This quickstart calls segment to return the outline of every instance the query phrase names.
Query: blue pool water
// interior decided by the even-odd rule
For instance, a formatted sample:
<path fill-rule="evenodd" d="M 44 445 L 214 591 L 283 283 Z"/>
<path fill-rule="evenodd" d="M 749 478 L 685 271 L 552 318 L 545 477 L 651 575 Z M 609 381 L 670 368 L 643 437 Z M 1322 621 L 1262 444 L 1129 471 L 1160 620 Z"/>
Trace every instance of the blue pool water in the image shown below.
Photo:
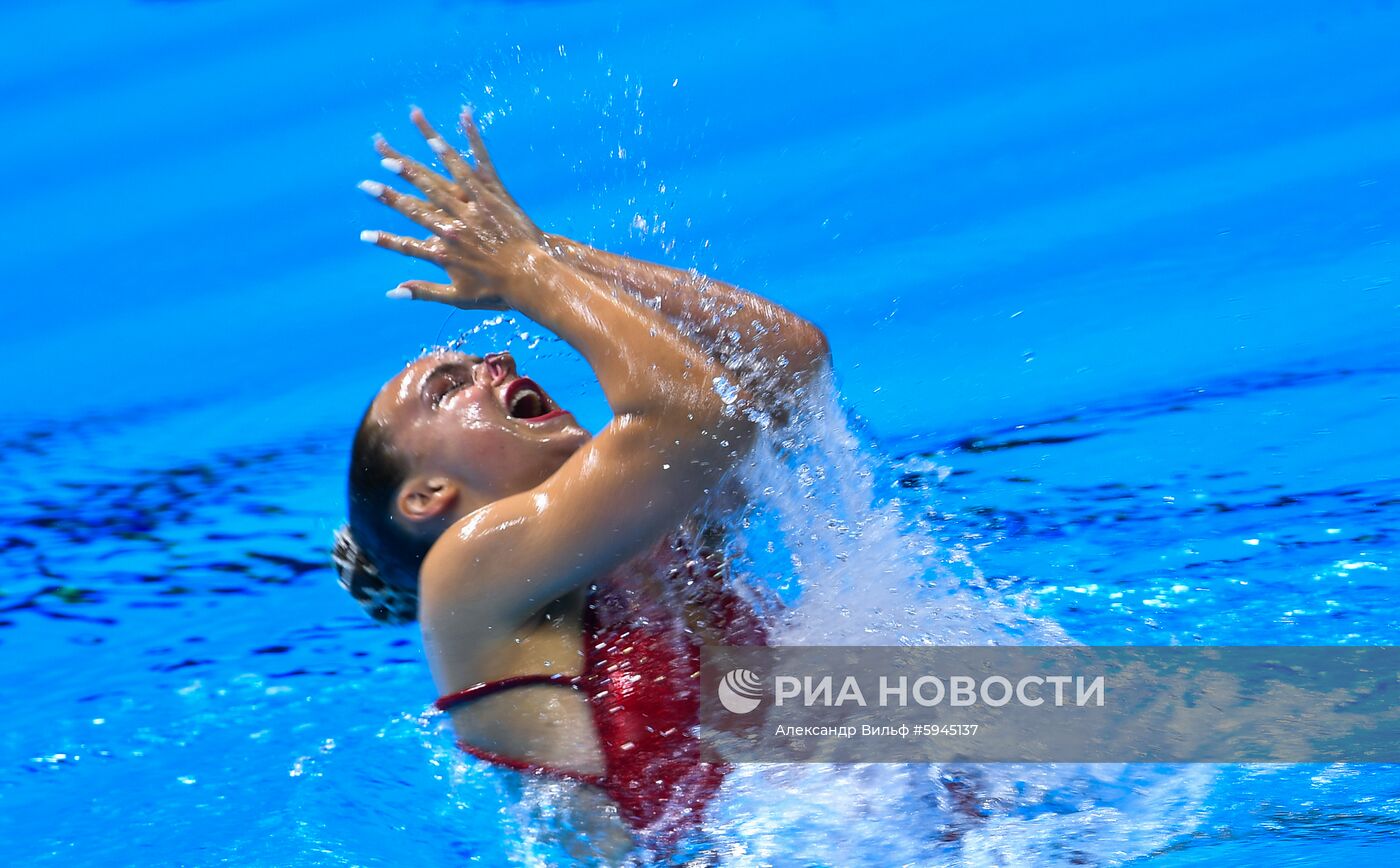
<path fill-rule="evenodd" d="M 1083 5 L 831 4 L 452 3 L 55 2 L 0 8 L 0 87 L 7 111 L 0 265 L 9 282 L 0 346 L 6 401 L 0 412 L 0 693 L 10 718 L 0 738 L 0 853 L 8 864 L 387 864 L 559 860 L 547 838 L 549 796 L 459 757 L 426 709 L 433 692 L 414 631 L 373 626 L 333 583 L 326 544 L 340 517 L 350 428 L 374 388 L 422 345 L 455 337 L 516 350 L 523 366 L 597 427 L 605 409 L 580 360 L 534 326 L 383 301 L 383 291 L 426 270 L 356 242 L 359 228 L 395 228 L 353 185 L 378 173 L 369 134 L 409 142 L 408 103 L 445 119 L 464 98 L 478 106 L 506 181 L 544 226 L 620 251 L 704 269 L 776 297 L 828 330 L 846 409 L 810 435 L 827 502 L 779 490 L 771 539 L 811 530 L 823 554 L 791 572 L 757 553 L 747 567 L 753 582 L 794 582 L 807 601 L 806 638 L 982 642 L 1008 633 L 1102 644 L 1392 644 L 1400 626 L 1400 351 L 1396 283 L 1400 229 L 1400 8 L 1385 2 Z M 975 864 L 1331 865 L 1400 855 L 1400 771 L 1376 766 L 989 769 L 989 821 L 940 844 L 947 812 L 920 802 L 930 772 L 891 768 L 748 770 L 724 797 L 698 850 L 729 864 Z"/>

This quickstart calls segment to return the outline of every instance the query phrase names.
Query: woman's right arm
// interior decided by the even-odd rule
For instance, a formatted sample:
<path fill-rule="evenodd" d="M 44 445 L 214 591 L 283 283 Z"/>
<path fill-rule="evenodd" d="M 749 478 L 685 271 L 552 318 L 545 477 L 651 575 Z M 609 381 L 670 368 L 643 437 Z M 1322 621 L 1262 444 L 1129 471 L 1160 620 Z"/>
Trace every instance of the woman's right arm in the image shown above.
<path fill-rule="evenodd" d="M 541 245 L 543 238 L 513 204 L 467 176 L 454 184 L 381 144 L 387 164 L 425 192 L 426 202 L 385 189 L 370 188 L 384 202 L 434 232 L 426 241 L 376 234 L 379 245 L 438 263 L 453 277 L 451 286 L 411 281 L 403 286 L 412 296 L 467 307 L 511 307 L 552 330 L 581 353 L 596 373 L 615 418 L 541 486 L 478 509 L 445 533 L 423 562 L 420 593 L 425 607 L 454 619 L 455 625 L 515 623 L 573 589 L 603 575 L 678 526 L 751 443 L 753 425 L 728 408 L 716 385 L 725 372 L 663 315 L 629 294 L 553 257 Z"/>

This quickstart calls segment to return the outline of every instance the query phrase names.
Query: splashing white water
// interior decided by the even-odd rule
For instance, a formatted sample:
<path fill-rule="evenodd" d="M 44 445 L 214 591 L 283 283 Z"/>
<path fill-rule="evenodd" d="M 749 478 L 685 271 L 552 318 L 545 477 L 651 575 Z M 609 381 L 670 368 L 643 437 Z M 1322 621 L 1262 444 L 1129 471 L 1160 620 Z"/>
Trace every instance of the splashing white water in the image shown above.
<path fill-rule="evenodd" d="M 774 645 L 950 645 L 1063 644 L 1070 640 L 1056 624 L 1034 618 L 983 592 L 982 574 L 962 554 L 942 552 L 929 534 L 907 519 L 897 498 L 880 496 L 883 455 L 860 438 L 829 380 L 817 382 L 790 426 L 765 433 L 751 460 L 738 469 L 749 505 L 743 514 L 726 520 L 735 544 L 730 560 L 735 578 L 759 598 L 781 597 L 786 605 L 775 625 Z"/>
<path fill-rule="evenodd" d="M 728 780 L 708 819 L 709 850 L 726 864 L 900 864 L 937 862 L 970 865 L 1115 864 L 1153 852 L 1191 830 L 1214 773 L 1201 766 L 1188 771 L 1160 766 L 1050 764 L 962 766 L 872 764 L 842 765 L 741 766 Z M 882 495 L 882 454 L 863 441 L 829 381 L 817 384 L 790 426 L 766 432 L 752 459 L 737 471 L 747 495 L 744 511 L 728 518 L 732 577 L 772 620 L 771 645 L 1055 645 L 1072 641 L 1058 625 L 1029 615 L 988 594 L 980 572 L 964 553 L 941 550 L 930 533 L 906 516 L 897 497 Z"/>

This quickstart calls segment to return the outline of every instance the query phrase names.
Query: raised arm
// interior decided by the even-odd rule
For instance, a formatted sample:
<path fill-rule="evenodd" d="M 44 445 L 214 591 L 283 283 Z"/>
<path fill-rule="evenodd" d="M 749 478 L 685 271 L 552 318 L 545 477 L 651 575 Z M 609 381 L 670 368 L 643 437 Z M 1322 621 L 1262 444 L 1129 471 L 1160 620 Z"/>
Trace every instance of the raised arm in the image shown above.
<path fill-rule="evenodd" d="M 497 195 L 468 171 L 452 183 L 382 144 L 386 167 L 401 174 L 425 194 L 426 202 L 373 184 L 368 191 L 434 233 L 424 241 L 375 233 L 377 244 L 442 265 L 452 278 L 452 285 L 410 281 L 395 292 L 463 307 L 510 307 L 547 326 L 576 348 L 594 369 L 615 418 L 541 486 L 480 508 L 449 530 L 434 546 L 422 565 L 420 595 L 429 630 L 435 609 L 461 623 L 516 623 L 574 588 L 599 577 L 676 527 L 750 444 L 753 426 L 728 408 L 715 382 L 726 373 L 663 315 L 631 295 L 553 257 L 541 245 L 542 237 L 509 200 Z"/>
<path fill-rule="evenodd" d="M 776 303 L 719 280 L 704 275 L 607 252 L 551 234 L 546 242 L 557 256 L 613 285 L 622 287 L 645 301 L 657 301 L 661 312 L 684 328 L 723 365 L 742 372 L 746 386 L 760 399 L 793 393 L 830 362 L 830 351 L 825 335 L 815 325 Z"/>

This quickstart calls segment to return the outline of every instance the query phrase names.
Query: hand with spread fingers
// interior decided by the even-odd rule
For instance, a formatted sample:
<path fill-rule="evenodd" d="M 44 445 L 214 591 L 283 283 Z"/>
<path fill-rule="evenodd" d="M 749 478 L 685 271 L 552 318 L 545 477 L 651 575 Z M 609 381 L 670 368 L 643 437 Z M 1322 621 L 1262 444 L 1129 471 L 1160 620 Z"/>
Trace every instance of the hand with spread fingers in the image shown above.
<path fill-rule="evenodd" d="M 530 283 L 525 278 L 535 257 L 550 255 L 543 247 L 544 236 L 503 187 L 469 111 L 463 111 L 462 120 L 476 165 L 455 150 L 431 127 L 421 111 L 414 108 L 411 118 L 450 174 L 450 179 L 397 151 L 381 138 L 375 142 L 383 166 L 415 186 L 424 198 L 404 194 L 375 181 L 362 181 L 361 189 L 433 233 L 423 240 L 376 231 L 362 232 L 362 240 L 441 266 L 451 278 L 451 285 L 417 280 L 407 281 L 388 293 L 391 298 L 411 298 L 436 301 L 467 309 L 510 309 L 510 291 Z"/>

